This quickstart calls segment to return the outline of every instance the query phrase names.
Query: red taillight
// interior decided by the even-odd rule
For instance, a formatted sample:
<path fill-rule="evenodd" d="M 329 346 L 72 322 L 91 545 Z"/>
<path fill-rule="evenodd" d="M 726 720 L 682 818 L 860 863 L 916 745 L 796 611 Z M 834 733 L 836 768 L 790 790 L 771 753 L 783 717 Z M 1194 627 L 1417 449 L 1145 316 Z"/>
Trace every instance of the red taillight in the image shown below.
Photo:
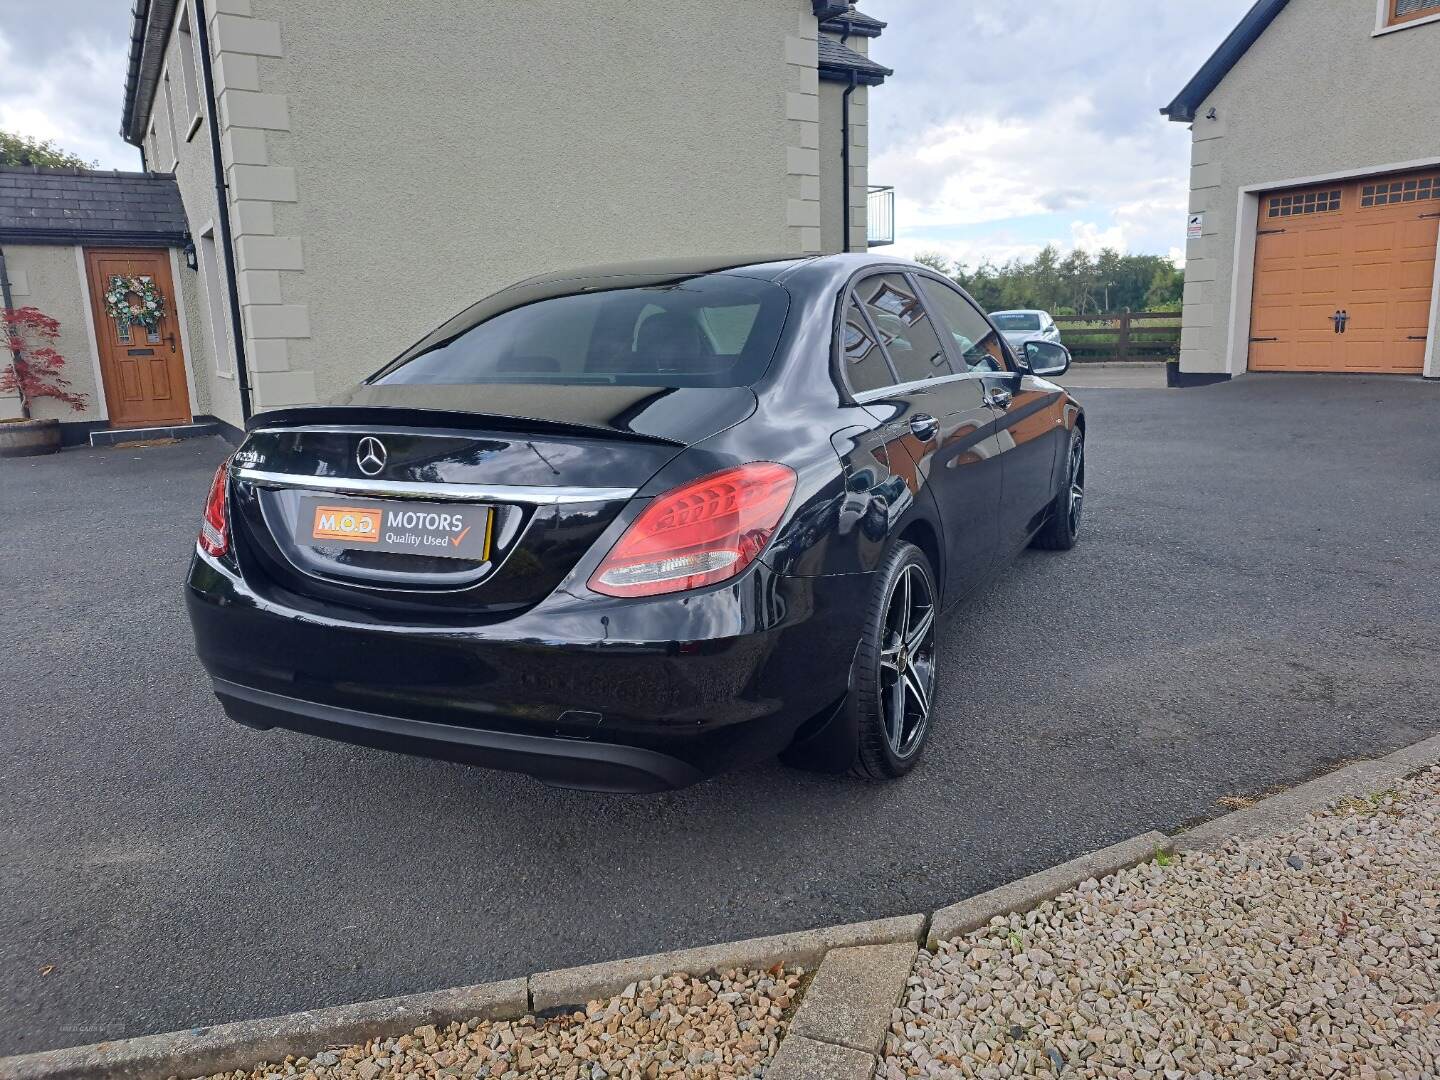
<path fill-rule="evenodd" d="M 588 587 L 595 592 L 616 597 L 646 596 L 681 591 L 721 582 L 739 574 L 759 556 L 769 542 L 789 504 L 797 480 L 792 469 L 780 464 L 760 461 L 706 476 L 657 497 L 635 520 L 589 579 Z"/>
<path fill-rule="evenodd" d="M 211 556 L 224 556 L 229 548 L 229 538 L 227 496 L 229 458 L 217 468 L 206 501 L 198 541 L 201 549 Z"/>

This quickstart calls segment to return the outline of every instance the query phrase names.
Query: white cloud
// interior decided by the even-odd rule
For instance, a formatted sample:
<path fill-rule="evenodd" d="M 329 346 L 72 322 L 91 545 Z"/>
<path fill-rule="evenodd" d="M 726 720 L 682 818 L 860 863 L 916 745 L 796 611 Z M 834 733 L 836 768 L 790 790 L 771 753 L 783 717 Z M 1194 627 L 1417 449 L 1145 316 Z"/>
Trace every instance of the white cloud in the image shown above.
<path fill-rule="evenodd" d="M 124 42 L 82 25 L 42 50 L 28 42 L 21 44 L 11 28 L 0 28 L 0 127 L 42 140 L 53 140 L 61 148 L 107 168 L 139 169 L 139 152 L 125 144 L 118 134 L 127 55 Z"/>
<path fill-rule="evenodd" d="M 1085 251 L 1093 255 L 1107 248 L 1122 252 L 1129 251 L 1124 230 L 1119 224 L 1104 228 L 1094 222 L 1076 221 L 1071 224 L 1071 237 L 1070 248 Z"/>
<path fill-rule="evenodd" d="M 899 250 L 942 250 L 963 255 L 968 263 L 1032 254 L 1048 242 L 1093 250 L 1104 245 L 1136 253 L 1170 252 L 1183 244 L 1190 142 L 1184 127 L 1163 121 L 1158 112 L 1237 21 L 1250 0 L 1215 0 L 1203 8 L 1141 0 L 1046 0 L 1026 5 L 935 3 L 931 0 L 862 0 L 861 8 L 891 24 L 870 52 L 897 73 L 870 95 L 871 181 L 896 185 Z"/>
<path fill-rule="evenodd" d="M 1079 210 L 1087 215 L 1070 226 L 1070 235 L 1051 237 L 1067 247 L 1165 250 L 1162 236 L 1182 230 L 1189 176 L 1168 154 L 1158 152 L 1153 139 L 1133 135 L 1097 136 L 1098 112 L 1094 102 L 1080 98 L 1051 104 L 1035 116 L 1022 120 L 980 115 L 959 117 L 881 146 L 871 161 L 871 177 L 896 185 L 897 219 L 909 233 L 1000 223 Z M 883 109 L 883 98 L 872 107 Z"/>

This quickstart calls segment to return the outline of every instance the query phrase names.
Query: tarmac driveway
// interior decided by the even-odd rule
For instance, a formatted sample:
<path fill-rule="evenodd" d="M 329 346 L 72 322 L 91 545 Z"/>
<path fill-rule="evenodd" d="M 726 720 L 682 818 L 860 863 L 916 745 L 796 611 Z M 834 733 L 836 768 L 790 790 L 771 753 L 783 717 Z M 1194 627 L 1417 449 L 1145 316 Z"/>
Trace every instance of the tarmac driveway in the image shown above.
<path fill-rule="evenodd" d="M 0 462 L 0 950 L 0 1055 L 488 980 L 561 965 L 933 908 L 1121 838 L 1221 812 L 1215 800 L 1296 782 L 1343 759 L 1378 755 L 1440 730 L 1440 434 L 1440 387 L 1404 379 L 1257 376 L 1201 390 L 1084 390 L 1092 422 L 1087 535 L 1073 554 L 1030 554 L 947 625 L 944 700 L 925 764 L 905 782 L 877 787 L 790 772 L 773 763 L 658 798 L 553 791 L 527 779 L 236 726 L 223 718 L 193 658 L 179 590 L 209 475 L 226 448 L 212 441 Z"/>

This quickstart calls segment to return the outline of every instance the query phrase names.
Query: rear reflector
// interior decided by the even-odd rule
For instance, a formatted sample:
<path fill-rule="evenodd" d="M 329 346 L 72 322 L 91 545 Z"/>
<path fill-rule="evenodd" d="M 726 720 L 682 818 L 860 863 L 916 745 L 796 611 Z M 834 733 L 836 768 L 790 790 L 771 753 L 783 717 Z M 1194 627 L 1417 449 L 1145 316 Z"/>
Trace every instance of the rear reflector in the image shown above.
<path fill-rule="evenodd" d="M 597 593 L 619 597 L 647 596 L 682 591 L 722 582 L 739 574 L 761 554 L 774 534 L 788 506 L 796 484 L 795 473 L 785 465 L 759 461 L 703 477 L 657 497 L 630 526 L 591 577 L 587 586 Z"/>
<path fill-rule="evenodd" d="M 229 546 L 227 495 L 229 458 L 217 468 L 206 501 L 198 540 L 201 549 L 211 556 L 219 557 L 227 553 Z"/>

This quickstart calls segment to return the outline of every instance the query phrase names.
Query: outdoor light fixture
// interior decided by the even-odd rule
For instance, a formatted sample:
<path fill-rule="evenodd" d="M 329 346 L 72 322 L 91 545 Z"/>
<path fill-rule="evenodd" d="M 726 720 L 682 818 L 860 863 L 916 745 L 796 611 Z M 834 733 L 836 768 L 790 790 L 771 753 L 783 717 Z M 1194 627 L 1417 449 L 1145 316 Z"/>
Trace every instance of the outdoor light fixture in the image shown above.
<path fill-rule="evenodd" d="M 185 241 L 182 251 L 186 266 L 193 271 L 198 270 L 198 261 L 196 248 L 191 237 L 187 235 Z"/>

